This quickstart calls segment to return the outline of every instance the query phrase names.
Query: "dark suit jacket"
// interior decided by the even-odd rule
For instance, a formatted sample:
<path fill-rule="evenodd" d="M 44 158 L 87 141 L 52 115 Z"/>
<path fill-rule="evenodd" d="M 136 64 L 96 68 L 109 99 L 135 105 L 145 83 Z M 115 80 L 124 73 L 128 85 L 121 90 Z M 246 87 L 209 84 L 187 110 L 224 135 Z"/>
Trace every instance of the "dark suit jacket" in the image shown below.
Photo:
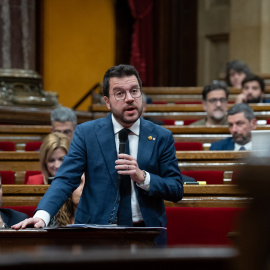
<path fill-rule="evenodd" d="M 212 143 L 210 149 L 211 150 L 234 150 L 234 141 L 232 137 L 230 137 L 225 139 L 224 139 L 217 142 Z"/>
<path fill-rule="evenodd" d="M 29 216 L 24 213 L 17 211 L 16 211 L 12 209 L 5 208 L 1 208 L 0 210 L 0 214 L 4 222 L 5 223 L 10 227 L 15 224 L 21 222 L 23 220 L 29 218 L 27 217 Z"/>
<path fill-rule="evenodd" d="M 75 219 L 75 223 L 104 224 L 113 223 L 116 218 L 120 199 L 118 181 L 118 175 L 114 165 L 117 158 L 117 154 L 111 114 L 106 117 L 84 123 L 77 126 L 74 135 L 68 154 L 64 157 L 64 161 L 56 173 L 55 178 L 48 190 L 38 205 L 37 209 L 42 209 L 54 216 L 63 204 L 72 193 L 80 184 L 81 174 L 85 171 L 85 184 L 79 204 L 76 211 Z M 140 121 L 140 131 L 137 160 L 139 168 L 148 172 L 151 178 L 150 187 L 150 191 L 145 191 L 134 184 L 140 208 L 144 221 L 147 227 L 156 226 L 161 226 L 166 227 L 167 223 L 164 200 L 176 202 L 182 199 L 183 193 L 183 183 L 177 160 L 175 154 L 174 139 L 171 132 L 165 128 L 145 120 L 141 116 Z"/>

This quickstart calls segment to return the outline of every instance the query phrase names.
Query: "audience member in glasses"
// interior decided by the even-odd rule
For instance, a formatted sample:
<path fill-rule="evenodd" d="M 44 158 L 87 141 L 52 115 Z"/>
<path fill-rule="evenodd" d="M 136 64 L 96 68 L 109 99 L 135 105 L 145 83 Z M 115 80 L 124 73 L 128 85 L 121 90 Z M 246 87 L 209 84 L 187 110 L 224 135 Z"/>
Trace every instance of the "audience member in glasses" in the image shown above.
<path fill-rule="evenodd" d="M 214 84 L 206 85 L 203 90 L 202 94 L 203 104 L 204 111 L 206 112 L 206 117 L 203 119 L 197 121 L 190 124 L 190 126 L 202 126 L 223 125 L 227 125 L 227 109 L 228 97 L 229 93 L 227 88 L 224 84 L 216 83 Z"/>
<path fill-rule="evenodd" d="M 242 89 L 241 94 L 237 95 L 235 102 L 236 103 L 270 103 L 270 99 L 265 99 L 265 87 L 264 80 L 260 77 L 256 75 L 250 75 L 245 78 L 242 82 Z"/>
<path fill-rule="evenodd" d="M 252 146 L 251 137 L 252 136 L 251 131 L 256 129 L 257 125 L 257 121 L 255 117 L 253 109 L 249 105 L 244 103 L 243 103 L 233 105 L 228 111 L 228 124 L 229 130 L 232 136 L 217 142 L 211 144 L 210 150 L 232 150 L 236 151 L 241 150 L 252 150 Z"/>
<path fill-rule="evenodd" d="M 70 108 L 61 106 L 55 109 L 51 112 L 51 120 L 52 132 L 60 132 L 66 134 L 69 139 L 71 142 L 77 123 L 77 116 L 75 112 L 71 109 Z"/>
<path fill-rule="evenodd" d="M 54 132 L 47 135 L 44 140 L 41 147 L 40 152 L 40 161 L 42 174 L 34 175 L 29 177 L 27 184 L 38 185 L 46 184 L 50 184 L 63 161 L 69 149 L 70 141 L 68 137 L 64 134 L 59 132 Z M 49 224 L 49 226 L 64 226 L 71 223 L 74 223 L 75 212 L 81 195 L 84 184 L 84 175 L 82 175 L 80 184 L 78 188 L 74 190 L 70 198 L 68 198 L 64 204 L 58 212 L 52 219 Z"/>
<path fill-rule="evenodd" d="M 15 229 L 24 228 L 31 223 L 35 228 L 47 225 L 49 220 L 54 216 L 66 200 L 79 185 L 81 181 L 81 176 L 85 171 L 85 184 L 75 216 L 75 223 L 92 224 L 115 224 L 127 226 L 166 227 L 167 221 L 164 200 L 177 202 L 183 198 L 183 184 L 181 175 L 178 165 L 172 132 L 160 126 L 147 121 L 142 118 L 143 104 L 141 93 L 142 85 L 138 72 L 132 65 L 119 65 L 106 70 L 103 81 L 103 87 L 104 101 L 111 112 L 106 117 L 90 121 L 77 125 L 70 148 L 52 183 L 40 202 L 34 217 L 12 227 Z M 130 154 L 119 153 L 119 133 L 124 127 L 132 132 L 128 135 Z M 129 202 L 125 204 L 127 211 L 123 206 L 123 194 L 119 184 L 118 175 L 129 176 L 124 178 L 131 187 L 124 191 L 131 194 L 127 197 Z M 156 239 L 156 244 L 166 244 L 166 238 L 165 229 Z"/>
<path fill-rule="evenodd" d="M 228 63 L 227 62 L 226 71 L 226 76 L 225 81 L 226 79 L 227 86 L 235 88 L 241 89 L 242 85 L 242 81 L 248 76 L 252 74 L 251 70 L 250 69 L 247 64 L 240 60 L 234 60 Z"/>
<path fill-rule="evenodd" d="M 13 225 L 23 220 L 29 218 L 27 217 L 29 216 L 24 213 L 11 209 L 5 208 L 1 208 L 2 200 L 2 195 L 3 193 L 2 188 L 2 184 L 1 173 L 0 175 L 0 229 L 9 228 Z"/>

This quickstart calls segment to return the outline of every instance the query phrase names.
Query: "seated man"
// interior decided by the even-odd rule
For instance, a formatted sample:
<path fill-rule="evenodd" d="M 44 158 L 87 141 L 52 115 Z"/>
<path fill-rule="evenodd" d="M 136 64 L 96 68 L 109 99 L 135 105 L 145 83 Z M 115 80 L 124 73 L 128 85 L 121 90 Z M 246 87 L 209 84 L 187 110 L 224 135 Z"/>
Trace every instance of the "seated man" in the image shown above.
<path fill-rule="evenodd" d="M 221 84 L 212 84 L 210 85 L 206 85 L 203 90 L 202 94 L 203 102 L 203 107 L 207 114 L 205 119 L 202 119 L 192 123 L 190 126 L 200 126 L 223 125 L 227 125 L 226 112 L 227 114 L 227 107 L 228 97 L 229 93 L 227 87 Z"/>
<path fill-rule="evenodd" d="M 236 103 L 270 103 L 270 100 L 266 100 L 264 91 L 265 89 L 265 85 L 263 79 L 258 76 L 254 75 L 250 75 L 245 78 L 242 82 L 242 93 L 238 95 L 237 96 L 235 102 Z"/>
<path fill-rule="evenodd" d="M 249 105 L 244 103 L 239 103 L 241 104 L 236 104 L 228 110 L 228 124 L 230 132 L 233 136 L 211 144 L 210 150 L 232 150 L 236 151 L 241 150 L 252 150 L 251 137 L 251 130 L 255 130 L 257 126 L 257 121 L 254 115 L 253 109 Z"/>
<path fill-rule="evenodd" d="M 5 208 L 0 208 L 0 229 L 5 228 L 9 228 L 13 225 L 23 220 L 28 218 L 28 216 L 24 213 L 19 212 L 12 209 Z M 0 207 L 1 207 L 2 199 L 2 185 L 1 174 L 0 176 Z"/>

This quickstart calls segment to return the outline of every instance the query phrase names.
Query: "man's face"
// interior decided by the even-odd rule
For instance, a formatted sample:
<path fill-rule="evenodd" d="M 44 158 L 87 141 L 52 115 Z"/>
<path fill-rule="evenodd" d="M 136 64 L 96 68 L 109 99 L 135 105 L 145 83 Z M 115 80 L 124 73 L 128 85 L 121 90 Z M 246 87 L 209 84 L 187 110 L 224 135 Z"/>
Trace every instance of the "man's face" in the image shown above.
<path fill-rule="evenodd" d="M 75 129 L 72 122 L 70 121 L 62 122 L 55 121 L 52 125 L 52 132 L 59 132 L 64 133 L 68 137 L 71 142 L 72 140 Z"/>
<path fill-rule="evenodd" d="M 226 115 L 227 111 L 227 99 L 225 91 L 221 89 L 217 89 L 211 91 L 207 94 L 206 99 L 203 103 L 204 110 L 207 112 L 207 116 L 208 118 L 212 118 L 214 121 L 218 121 L 223 119 Z"/>
<path fill-rule="evenodd" d="M 251 81 L 245 83 L 242 88 L 242 93 L 246 96 L 247 102 L 248 103 L 257 103 L 262 102 L 263 98 L 264 98 L 264 94 L 261 89 L 260 85 L 258 81 Z"/>
<path fill-rule="evenodd" d="M 244 72 L 240 71 L 230 70 L 229 75 L 229 79 L 232 86 L 233 87 L 241 89 L 242 85 L 242 83 L 243 79 L 247 76 L 246 75 Z"/>
<path fill-rule="evenodd" d="M 228 115 L 228 124 L 230 132 L 232 135 L 235 142 L 241 145 L 243 145 L 251 141 L 251 130 L 255 130 L 257 126 L 257 122 L 255 118 L 250 121 L 249 120 L 245 118 L 244 112 L 243 112 L 232 115 Z"/>
<path fill-rule="evenodd" d="M 109 84 L 109 98 L 105 96 L 104 99 L 108 109 L 110 109 L 113 114 L 115 118 L 123 127 L 127 128 L 133 125 L 142 114 L 143 108 L 142 96 L 137 98 L 133 98 L 130 93 L 133 90 L 140 89 L 138 81 L 135 75 L 131 75 L 133 76 L 128 76 L 121 78 L 114 77 L 110 79 Z M 116 100 L 114 95 L 121 92 L 126 93 L 126 97 L 122 100 Z"/>

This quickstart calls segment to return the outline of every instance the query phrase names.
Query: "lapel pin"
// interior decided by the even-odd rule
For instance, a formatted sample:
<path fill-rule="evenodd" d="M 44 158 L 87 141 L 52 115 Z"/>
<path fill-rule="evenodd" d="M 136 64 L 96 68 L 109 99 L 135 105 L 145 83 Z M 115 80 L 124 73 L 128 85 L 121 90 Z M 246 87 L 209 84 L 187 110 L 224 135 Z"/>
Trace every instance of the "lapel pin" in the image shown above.
<path fill-rule="evenodd" d="M 152 136 L 148 136 L 148 140 L 152 140 L 153 139 Z"/>

